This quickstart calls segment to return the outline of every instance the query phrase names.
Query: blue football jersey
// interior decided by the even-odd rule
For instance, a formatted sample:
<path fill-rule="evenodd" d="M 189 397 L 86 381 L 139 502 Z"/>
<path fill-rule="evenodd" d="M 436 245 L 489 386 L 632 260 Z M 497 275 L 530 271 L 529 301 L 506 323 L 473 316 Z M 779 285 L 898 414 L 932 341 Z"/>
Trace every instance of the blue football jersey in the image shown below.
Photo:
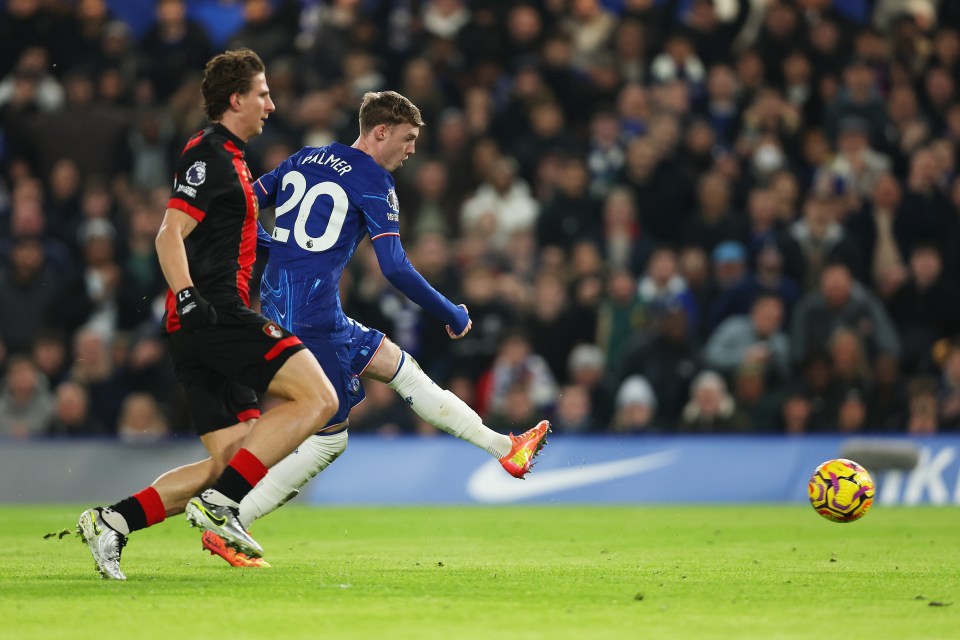
<path fill-rule="evenodd" d="M 339 143 L 321 147 L 305 147 L 256 181 L 254 190 L 262 207 L 275 205 L 276 223 L 271 237 L 269 258 L 261 283 L 262 313 L 296 334 L 334 337 L 348 331 L 348 321 L 340 304 L 339 285 L 342 272 L 361 240 L 369 234 L 372 240 L 384 235 L 399 236 L 399 205 L 393 177 L 366 153 Z"/>

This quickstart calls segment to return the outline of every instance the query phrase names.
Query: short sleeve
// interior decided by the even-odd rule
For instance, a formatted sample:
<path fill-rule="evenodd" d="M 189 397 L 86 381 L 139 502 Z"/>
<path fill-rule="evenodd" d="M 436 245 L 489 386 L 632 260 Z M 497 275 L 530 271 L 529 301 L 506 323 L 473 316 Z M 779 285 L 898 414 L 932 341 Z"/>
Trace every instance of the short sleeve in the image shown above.
<path fill-rule="evenodd" d="M 198 144 L 189 144 L 177 162 L 172 193 L 167 205 L 168 208 L 182 211 L 199 222 L 203 221 L 213 200 L 230 184 L 229 173 L 233 167 L 226 167 L 226 160 L 213 152 L 209 145 L 200 140 Z"/>

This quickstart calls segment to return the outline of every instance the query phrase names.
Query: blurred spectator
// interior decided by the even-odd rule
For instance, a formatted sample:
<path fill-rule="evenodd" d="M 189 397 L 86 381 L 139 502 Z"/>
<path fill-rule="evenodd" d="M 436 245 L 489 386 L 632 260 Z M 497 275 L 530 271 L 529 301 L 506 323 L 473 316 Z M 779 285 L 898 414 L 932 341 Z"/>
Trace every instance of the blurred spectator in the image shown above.
<path fill-rule="evenodd" d="M 88 323 L 95 327 L 102 335 L 110 337 L 117 330 L 121 301 L 122 272 L 114 257 L 114 246 L 116 231 L 107 219 L 95 218 L 84 223 L 79 232 L 84 254 L 82 270 L 78 277 L 66 284 L 60 298 L 62 305 L 57 322 L 59 327 L 70 333 Z"/>
<path fill-rule="evenodd" d="M 927 237 L 932 238 L 934 224 L 932 220 L 925 221 L 913 211 L 901 205 L 901 191 L 898 183 L 890 174 L 884 174 L 877 181 L 872 193 L 872 203 L 862 211 L 849 220 L 848 228 L 863 249 L 864 259 L 869 266 L 870 279 L 876 287 L 881 287 L 890 271 L 903 271 L 913 244 Z"/>
<path fill-rule="evenodd" d="M 12 192 L 12 207 L 9 220 L 9 233 L 0 238 L 0 256 L 12 257 L 12 247 L 24 239 L 31 239 L 40 243 L 45 262 L 55 271 L 60 279 L 69 278 L 74 268 L 74 260 L 70 250 L 74 237 L 64 236 L 64 242 L 58 237 L 66 231 L 74 229 L 74 223 L 61 220 L 62 228 L 55 229 L 48 223 L 45 211 L 44 195 L 39 181 L 30 178 L 26 178 L 17 183 Z"/>
<path fill-rule="evenodd" d="M 291 16 L 283 10 L 283 3 L 278 4 L 269 0 L 243 0 L 243 14 L 244 24 L 227 42 L 226 49 L 249 48 L 257 52 L 264 61 L 272 61 L 282 56 L 294 53 L 293 38 L 296 27 L 295 21 L 296 15 Z M 295 20 L 287 19 L 291 17 Z"/>
<path fill-rule="evenodd" d="M 872 386 L 872 374 L 870 364 L 866 356 L 863 345 L 857 333 L 853 330 L 839 326 L 829 338 L 827 348 L 831 361 L 835 383 L 847 391 L 854 390 L 862 394 Z"/>
<path fill-rule="evenodd" d="M 711 315 L 714 321 L 721 322 L 732 315 L 748 313 L 759 296 L 770 295 L 777 297 L 785 307 L 781 324 L 786 325 L 787 320 L 791 317 L 793 308 L 801 296 L 802 292 L 798 283 L 782 275 L 782 257 L 776 246 L 771 243 L 764 246 L 757 256 L 755 269 L 717 298 L 711 306 Z"/>
<path fill-rule="evenodd" d="M 521 175 L 528 179 L 532 176 L 538 159 L 543 153 L 551 151 L 579 156 L 579 145 L 570 130 L 560 105 L 552 100 L 544 100 L 531 105 L 529 113 L 530 131 L 517 137 L 511 146 L 512 154 L 520 163 Z M 583 160 L 571 158 L 572 162 L 582 163 Z M 586 175 L 583 182 L 587 181 Z"/>
<path fill-rule="evenodd" d="M 746 261 L 746 252 L 742 244 L 732 239 L 721 243 L 714 248 L 711 255 L 713 271 L 713 283 L 715 287 L 713 295 L 717 303 L 727 298 L 737 287 L 742 286 L 749 276 Z M 705 310 L 704 327 L 705 332 L 713 331 L 716 327 L 726 316 L 721 315 L 724 309 L 712 304 L 710 308 Z"/>
<path fill-rule="evenodd" d="M 781 427 L 784 433 L 795 435 L 805 433 L 811 430 L 810 422 L 812 413 L 811 402 L 800 389 L 795 389 L 786 395 L 781 406 Z"/>
<path fill-rule="evenodd" d="M 864 398 L 861 392 L 855 389 L 851 389 L 845 395 L 841 402 L 838 412 L 837 432 L 845 434 L 856 433 L 864 430 L 866 426 L 867 410 Z"/>
<path fill-rule="evenodd" d="M 615 411 L 611 427 L 613 432 L 632 434 L 644 432 L 652 432 L 657 430 L 656 419 L 657 402 L 652 388 L 645 378 L 639 375 L 633 375 L 626 378 L 617 390 L 615 400 Z"/>
<path fill-rule="evenodd" d="M 860 272 L 864 261 L 860 247 L 847 234 L 843 226 L 836 220 L 835 211 L 837 205 L 834 199 L 822 194 L 814 193 L 807 196 L 803 206 L 802 217 L 790 226 L 790 235 L 799 247 L 803 261 L 803 278 L 801 282 L 804 291 L 810 291 L 818 285 L 824 267 L 828 262 L 835 261 L 843 262 L 853 271 Z M 860 223 L 852 222 L 855 226 Z"/>
<path fill-rule="evenodd" d="M 687 316 L 682 306 L 670 306 L 649 331 L 637 332 L 624 347 L 615 379 L 621 384 L 630 375 L 638 374 L 646 378 L 654 390 L 660 416 L 665 424 L 673 424 L 679 417 L 687 398 L 690 382 L 698 370 L 698 353 L 688 337 Z"/>
<path fill-rule="evenodd" d="M 682 32 L 676 32 L 668 36 L 664 44 L 664 50 L 652 60 L 650 72 L 651 78 L 654 82 L 661 83 L 677 80 L 682 80 L 692 85 L 702 85 L 706 75 L 704 64 L 697 55 L 696 50 L 690 37 Z"/>
<path fill-rule="evenodd" d="M 953 339 L 946 347 L 941 357 L 941 366 L 940 385 L 938 397 L 939 415 L 939 424 L 942 430 L 949 431 L 960 431 L 960 343 Z"/>
<path fill-rule="evenodd" d="M 90 413 L 88 391 L 83 385 L 75 382 L 67 381 L 60 384 L 56 390 L 56 399 L 55 412 L 47 428 L 47 435 L 55 437 L 83 437 L 103 435 L 109 435 L 103 424 Z"/>
<path fill-rule="evenodd" d="M 867 419 L 867 426 L 871 431 L 888 432 L 901 432 L 908 418 L 908 387 L 900 373 L 898 360 L 894 356 L 882 355 L 875 359 L 871 370 L 872 374 L 871 387 L 866 391 Z"/>
<path fill-rule="evenodd" d="M 462 299 L 469 310 L 473 324 L 471 332 L 451 345 L 449 350 L 453 360 L 452 367 L 454 372 L 476 378 L 488 369 L 493 360 L 502 337 L 508 328 L 515 325 L 516 312 L 497 297 L 496 276 L 490 268 L 478 264 L 465 272 L 463 280 Z"/>
<path fill-rule="evenodd" d="M 615 184 L 617 176 L 622 168 L 625 160 L 623 135 L 620 124 L 615 113 L 611 111 L 601 110 L 592 116 L 590 124 L 590 137 L 586 160 L 590 178 L 590 193 L 596 197 L 604 197 Z"/>
<path fill-rule="evenodd" d="M 570 15 L 563 20 L 562 28 L 570 34 L 573 49 L 572 62 L 574 67 L 578 69 L 585 69 L 591 64 L 611 39 L 616 26 L 616 18 L 607 9 L 600 0 L 574 0 L 570 4 Z"/>
<path fill-rule="evenodd" d="M 149 393 L 131 393 L 124 401 L 119 420 L 117 434 L 121 441 L 130 444 L 150 444 L 167 438 L 170 434 L 169 426 L 156 401 Z"/>
<path fill-rule="evenodd" d="M 702 175 L 698 183 L 697 194 L 698 205 L 695 217 L 690 220 L 684 235 L 685 242 L 699 246 L 710 252 L 722 242 L 742 239 L 748 234 L 742 215 L 732 207 L 732 192 L 730 182 L 720 171 L 710 171 Z"/>
<path fill-rule="evenodd" d="M 546 272 L 538 275 L 535 282 L 531 313 L 527 321 L 533 350 L 546 361 L 554 378 L 563 379 L 566 374 L 566 368 L 569 354 L 576 344 L 589 342 L 595 336 L 595 326 L 571 299 L 564 281 L 560 276 L 554 273 Z"/>
<path fill-rule="evenodd" d="M 82 184 L 80 169 L 76 162 L 68 158 L 63 158 L 55 163 L 51 171 L 49 182 L 49 187 L 44 209 L 47 214 L 49 234 L 54 236 L 59 241 L 71 244 L 76 240 L 76 227 L 82 214 L 81 206 Z"/>
<path fill-rule="evenodd" d="M 596 426 L 592 410 L 591 396 L 586 388 L 577 384 L 568 384 L 561 387 L 558 395 L 556 408 L 551 419 L 552 428 L 559 434 L 582 434 L 594 430 Z"/>
<path fill-rule="evenodd" d="M 887 302 L 887 308 L 903 342 L 902 368 L 908 373 L 933 373 L 932 348 L 940 336 L 951 336 L 960 332 L 960 292 L 956 283 L 946 280 L 942 273 L 942 259 L 936 246 L 922 243 L 915 246 L 910 256 L 908 277 Z"/>
<path fill-rule="evenodd" d="M 0 435 L 20 439 L 42 435 L 53 412 L 54 401 L 46 379 L 31 360 L 24 356 L 12 356 L 7 363 L 7 374 L 0 389 Z"/>
<path fill-rule="evenodd" d="M 870 142 L 870 124 L 861 116 L 847 116 L 837 123 L 838 130 L 837 153 L 829 168 L 832 179 L 841 193 L 851 192 L 861 198 L 869 196 L 873 191 L 880 177 L 888 172 L 891 166 L 890 159 L 872 148 Z"/>
<path fill-rule="evenodd" d="M 730 19 L 724 20 L 719 14 L 717 4 L 712 0 L 693 0 L 686 16 L 686 27 L 689 31 L 691 41 L 693 42 L 699 59 L 713 64 L 729 61 L 734 42 L 749 16 L 752 4 L 749 0 L 735 0 L 736 11 Z"/>
<path fill-rule="evenodd" d="M 74 337 L 74 362 L 69 374 L 69 380 L 84 387 L 84 415 L 89 414 L 89 420 L 97 424 L 99 429 L 108 429 L 112 432 L 116 425 L 122 404 L 127 392 L 127 384 L 120 371 L 116 369 L 109 350 L 109 345 L 97 331 L 87 328 L 79 330 Z"/>
<path fill-rule="evenodd" d="M 645 324 L 644 306 L 639 297 L 635 279 L 631 273 L 624 269 L 614 269 L 607 278 L 605 295 L 598 310 L 598 329 L 596 341 L 604 354 L 606 362 L 614 369 L 622 357 L 624 347 L 635 331 Z"/>
<path fill-rule="evenodd" d="M 768 433 L 777 431 L 779 427 L 779 413 L 781 402 L 781 394 L 779 390 L 768 384 L 766 373 L 763 366 L 745 363 L 737 368 L 732 380 L 732 395 L 739 414 L 743 417 L 744 423 L 748 425 L 750 430 L 755 433 Z"/>
<path fill-rule="evenodd" d="M 515 232 L 533 229 L 539 213 L 539 203 L 532 197 L 529 186 L 518 174 L 518 166 L 515 160 L 509 157 L 500 157 L 490 166 L 485 180 L 474 193 L 462 206 L 460 228 L 466 233 L 478 233 L 489 240 L 494 249 L 501 251 L 505 248 L 510 236 Z"/>
<path fill-rule="evenodd" d="M 424 234 L 437 233 L 452 237 L 460 233 L 459 204 L 451 192 L 449 171 L 443 163 L 433 160 L 427 160 L 417 167 L 413 187 L 400 193 L 406 210 L 413 221 L 413 235 L 418 237 Z"/>
<path fill-rule="evenodd" d="M 657 324 L 676 307 L 684 309 L 685 328 L 690 336 L 696 335 L 700 319 L 700 312 L 695 299 L 678 271 L 676 251 L 666 247 L 659 247 L 654 251 L 649 260 L 644 274 L 640 280 L 637 288 L 640 302 L 644 308 L 646 325 Z"/>
<path fill-rule="evenodd" d="M 31 159 L 37 174 L 44 177 L 48 176 L 54 164 L 63 157 L 70 157 L 89 175 L 107 176 L 122 173 L 125 166 L 125 149 L 129 118 L 125 111 L 116 107 L 106 106 L 97 102 L 94 84 L 88 69 L 76 68 L 64 77 L 65 103 L 53 110 L 17 120 L 12 124 L 31 140 Z"/>
<path fill-rule="evenodd" d="M 207 33 L 201 25 L 187 18 L 186 2 L 182 0 L 157 0 L 155 9 L 156 15 L 156 22 L 146 33 L 141 40 L 140 47 L 146 66 L 146 76 L 151 82 L 155 100 L 160 103 L 169 98 L 184 80 L 186 76 L 200 73 L 212 53 L 211 46 Z"/>
<path fill-rule="evenodd" d="M 911 435 L 929 435 L 936 434 L 939 430 L 939 422 L 937 402 L 937 384 L 935 378 L 925 377 L 920 377 L 912 380 L 907 388 L 908 402 L 907 433 Z"/>
<path fill-rule="evenodd" d="M 883 100 L 878 90 L 875 70 L 861 58 L 854 58 L 843 70 L 843 83 L 836 101 L 827 108 L 826 117 L 826 127 L 829 136 L 834 139 L 843 131 L 843 124 L 850 121 L 844 119 L 853 116 L 861 119 L 857 125 L 869 141 L 879 140 L 886 125 L 886 113 Z"/>
<path fill-rule="evenodd" d="M 698 110 L 706 119 L 712 128 L 719 145 L 726 150 L 731 150 L 739 132 L 741 107 L 739 101 L 739 89 L 737 76 L 735 72 L 730 66 L 723 64 L 712 65 L 708 73 L 706 88 L 706 95 Z"/>
<path fill-rule="evenodd" d="M 791 341 L 791 351 L 795 360 L 802 360 L 812 351 L 827 343 L 830 335 L 839 327 L 845 327 L 855 331 L 866 341 L 868 357 L 872 360 L 879 353 L 899 356 L 901 348 L 900 341 L 895 328 L 879 300 L 862 285 L 853 279 L 847 266 L 841 263 L 831 263 L 826 266 L 821 275 L 819 289 L 807 293 L 798 304 L 792 320 Z"/>
<path fill-rule="evenodd" d="M 57 34 L 48 8 L 44 7 L 41 0 L 13 0 L 6 3 L 0 14 L 0 78 L 9 73 L 23 52 L 30 47 L 41 46 L 48 50 L 55 44 Z"/>
<path fill-rule="evenodd" d="M 17 112 L 50 111 L 60 107 L 64 99 L 64 90 L 54 75 L 50 73 L 50 62 L 47 49 L 37 46 L 32 46 L 25 49 L 16 61 L 16 65 L 11 72 L 0 79 L 0 112 L 9 111 Z"/>
<path fill-rule="evenodd" d="M 760 295 L 754 302 L 750 315 L 737 315 L 729 317 L 720 324 L 704 346 L 704 364 L 731 378 L 738 368 L 745 365 L 757 368 L 772 387 L 777 387 L 787 382 L 791 364 L 789 339 L 781 329 L 784 313 L 783 303 L 778 297 L 771 295 Z"/>
<path fill-rule="evenodd" d="M 531 408 L 540 413 L 551 410 L 555 402 L 557 393 L 557 384 L 555 378 L 543 357 L 533 351 L 531 340 L 524 332 L 513 331 L 506 334 L 500 344 L 493 365 L 485 374 L 479 385 L 482 390 L 478 399 L 478 405 L 485 407 L 490 415 L 509 416 L 513 411 L 508 409 L 508 390 L 519 387 L 527 394 Z"/>
<path fill-rule="evenodd" d="M 600 239 L 600 247 L 609 269 L 624 268 L 636 275 L 642 272 L 655 246 L 654 242 L 638 223 L 636 205 L 632 192 L 621 186 L 616 186 L 607 193 L 603 204 L 602 235 Z"/>
<path fill-rule="evenodd" d="M 13 245 L 7 266 L 0 273 L 0 340 L 10 352 L 23 352 L 30 348 L 40 328 L 59 306 L 59 280 L 52 268 L 47 264 L 40 242 L 36 239 L 23 238 Z"/>
<path fill-rule="evenodd" d="M 51 387 L 56 387 L 66 378 L 68 366 L 67 357 L 67 342 L 63 333 L 54 329 L 41 329 L 37 331 L 31 351 L 31 356 L 40 373 L 45 377 Z"/>
<path fill-rule="evenodd" d="M 561 181 L 558 187 L 558 191 L 552 200 L 544 205 L 536 222 L 537 236 L 540 246 L 557 246 L 569 251 L 577 240 L 594 239 L 600 235 L 600 217 L 601 203 L 589 193 L 588 174 L 582 159 L 570 157 L 563 160 L 561 166 Z"/>
<path fill-rule="evenodd" d="M 131 159 L 131 182 L 134 187 L 146 190 L 168 184 L 171 163 L 174 156 L 174 147 L 179 140 L 175 140 L 174 124 L 167 113 L 157 110 L 147 109 L 140 112 L 135 119 L 128 138 L 128 143 Z"/>
<path fill-rule="evenodd" d="M 592 415 L 594 419 L 593 429 L 606 430 L 609 425 L 611 409 L 606 395 L 606 361 L 603 351 L 594 344 L 579 344 L 571 351 L 568 359 L 565 379 L 571 383 L 585 389 L 589 396 Z"/>
<path fill-rule="evenodd" d="M 771 245 L 775 246 L 783 259 L 782 269 L 783 275 L 798 282 L 802 282 L 805 267 L 802 253 L 799 245 L 783 222 L 777 216 L 776 200 L 772 192 L 765 188 L 755 188 L 749 192 L 747 207 L 749 219 L 749 228 L 745 243 L 748 253 L 749 266 L 753 267 L 760 252 Z"/>
<path fill-rule="evenodd" d="M 529 387 L 522 383 L 517 382 L 509 385 L 503 392 L 502 402 L 498 403 L 498 408 L 489 412 L 485 419 L 485 423 L 493 430 L 503 433 L 512 433 L 520 431 L 527 425 L 535 422 L 538 411 L 531 397 Z"/>
<path fill-rule="evenodd" d="M 707 370 L 697 375 L 691 383 L 690 399 L 683 409 L 678 429 L 682 432 L 693 433 L 724 433 L 750 430 L 751 426 L 746 416 L 739 412 L 733 397 L 728 392 L 726 384 L 720 374 Z"/>

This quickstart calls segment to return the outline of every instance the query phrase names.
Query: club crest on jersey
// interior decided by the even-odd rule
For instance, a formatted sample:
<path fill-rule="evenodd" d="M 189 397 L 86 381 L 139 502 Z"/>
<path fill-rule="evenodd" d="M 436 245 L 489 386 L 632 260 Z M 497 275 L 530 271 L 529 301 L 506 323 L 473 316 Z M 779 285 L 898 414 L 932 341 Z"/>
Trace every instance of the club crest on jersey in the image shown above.
<path fill-rule="evenodd" d="M 263 330 L 265 334 L 275 339 L 280 339 L 283 335 L 282 331 L 279 326 L 275 323 L 271 321 L 267 323 L 263 326 Z"/>
<path fill-rule="evenodd" d="M 202 161 L 196 161 L 186 170 L 185 179 L 188 184 L 195 187 L 204 183 L 207 171 L 206 168 L 206 163 Z"/>
<path fill-rule="evenodd" d="M 399 201 L 394 188 L 388 189 L 387 198 L 387 202 L 390 209 L 395 213 L 399 213 Z"/>

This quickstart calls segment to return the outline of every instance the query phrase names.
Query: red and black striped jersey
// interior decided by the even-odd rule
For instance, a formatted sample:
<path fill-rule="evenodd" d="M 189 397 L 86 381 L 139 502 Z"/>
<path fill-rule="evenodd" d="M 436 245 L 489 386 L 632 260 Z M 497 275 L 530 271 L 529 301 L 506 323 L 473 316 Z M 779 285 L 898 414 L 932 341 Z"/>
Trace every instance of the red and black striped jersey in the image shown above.
<path fill-rule="evenodd" d="M 249 308 L 249 281 L 256 254 L 258 203 L 253 191 L 251 175 L 244 158 L 244 142 L 218 122 L 193 135 L 187 143 L 176 165 L 173 188 L 167 207 L 181 211 L 195 219 L 199 225 L 184 239 L 190 274 L 194 284 L 202 296 L 219 309 L 234 307 L 240 304 Z M 179 325 L 173 291 L 168 291 L 166 331 L 179 330 Z"/>

